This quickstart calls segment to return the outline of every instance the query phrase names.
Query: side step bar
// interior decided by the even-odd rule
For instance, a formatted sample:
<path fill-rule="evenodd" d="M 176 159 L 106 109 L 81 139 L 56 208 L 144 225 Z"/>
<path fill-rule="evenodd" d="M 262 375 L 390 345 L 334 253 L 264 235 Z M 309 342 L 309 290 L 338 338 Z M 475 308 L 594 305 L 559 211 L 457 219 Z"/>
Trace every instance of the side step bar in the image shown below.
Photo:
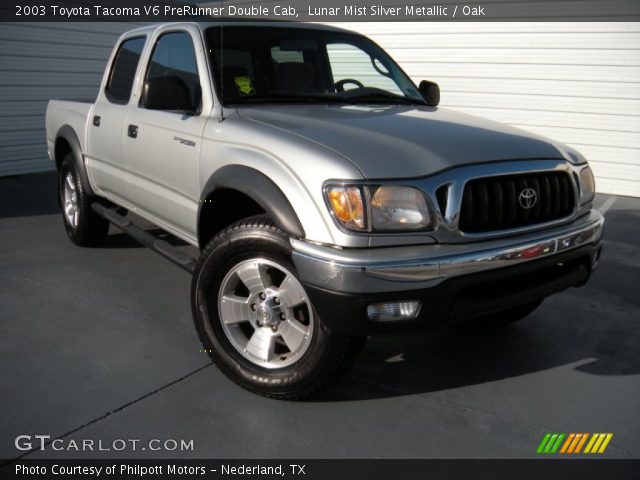
<path fill-rule="evenodd" d="M 116 208 L 110 208 L 94 201 L 91 205 L 92 210 L 144 246 L 149 248 L 163 256 L 176 265 L 188 272 L 193 274 L 195 270 L 196 259 L 179 250 L 165 241 L 157 238 L 128 220 L 123 216 L 117 213 Z"/>

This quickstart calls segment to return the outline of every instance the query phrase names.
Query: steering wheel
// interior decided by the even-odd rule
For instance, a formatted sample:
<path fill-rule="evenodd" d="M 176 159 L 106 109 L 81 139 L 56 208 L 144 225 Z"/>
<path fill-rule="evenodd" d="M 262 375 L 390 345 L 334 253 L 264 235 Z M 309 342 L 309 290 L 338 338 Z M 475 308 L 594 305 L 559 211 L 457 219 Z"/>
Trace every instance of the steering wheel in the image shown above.
<path fill-rule="evenodd" d="M 345 84 L 353 84 L 357 86 L 359 88 L 364 88 L 364 85 L 359 81 L 355 79 L 353 79 L 347 78 L 334 83 L 334 87 L 336 91 L 341 93 L 346 91 L 345 90 L 344 88 Z"/>

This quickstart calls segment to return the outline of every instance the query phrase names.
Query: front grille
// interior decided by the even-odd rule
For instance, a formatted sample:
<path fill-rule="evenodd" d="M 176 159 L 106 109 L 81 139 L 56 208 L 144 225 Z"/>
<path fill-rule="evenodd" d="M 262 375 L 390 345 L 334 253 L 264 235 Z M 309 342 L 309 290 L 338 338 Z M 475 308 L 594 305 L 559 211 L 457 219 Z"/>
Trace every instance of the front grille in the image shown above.
<path fill-rule="evenodd" d="M 483 232 L 514 228 L 542 223 L 562 218 L 571 214 L 574 208 L 574 192 L 570 176 L 564 172 L 543 172 L 539 173 L 509 175 L 471 180 L 465 185 L 461 207 L 459 227 L 461 231 L 472 233 Z"/>

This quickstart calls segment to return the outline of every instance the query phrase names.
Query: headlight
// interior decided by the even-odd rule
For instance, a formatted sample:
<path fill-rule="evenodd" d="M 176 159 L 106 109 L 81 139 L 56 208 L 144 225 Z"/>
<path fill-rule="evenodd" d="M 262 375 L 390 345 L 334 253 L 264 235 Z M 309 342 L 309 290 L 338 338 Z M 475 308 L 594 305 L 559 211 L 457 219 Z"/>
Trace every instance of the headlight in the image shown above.
<path fill-rule="evenodd" d="M 426 199 L 423 193 L 416 189 L 411 187 L 389 186 L 381 186 L 372 191 L 371 208 L 371 214 L 373 230 L 389 231 L 408 230 L 422 230 L 428 227 L 431 221 Z"/>
<path fill-rule="evenodd" d="M 330 208 L 335 217 L 344 228 L 355 230 L 366 230 L 366 219 L 362 191 L 360 187 L 354 186 L 328 186 L 325 191 Z"/>
<path fill-rule="evenodd" d="M 379 232 L 424 230 L 431 226 L 431 217 L 426 197 L 421 191 L 412 187 L 390 186 L 329 185 L 325 189 L 325 195 L 329 209 L 340 225 L 350 230 Z"/>
<path fill-rule="evenodd" d="M 592 201 L 595 195 L 595 180 L 591 169 L 588 165 L 581 170 L 579 175 L 580 181 L 580 204 L 583 205 Z"/>

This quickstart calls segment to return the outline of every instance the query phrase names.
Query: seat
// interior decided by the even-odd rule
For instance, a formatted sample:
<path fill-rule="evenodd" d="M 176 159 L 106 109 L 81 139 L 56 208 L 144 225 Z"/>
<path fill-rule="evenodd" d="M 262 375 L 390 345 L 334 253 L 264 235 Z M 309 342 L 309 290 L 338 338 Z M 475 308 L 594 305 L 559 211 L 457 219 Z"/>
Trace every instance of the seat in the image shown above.
<path fill-rule="evenodd" d="M 284 62 L 278 64 L 276 74 L 277 86 L 279 90 L 291 92 L 306 91 L 312 88 L 314 80 L 314 71 L 313 67 L 310 63 L 302 62 Z"/>

